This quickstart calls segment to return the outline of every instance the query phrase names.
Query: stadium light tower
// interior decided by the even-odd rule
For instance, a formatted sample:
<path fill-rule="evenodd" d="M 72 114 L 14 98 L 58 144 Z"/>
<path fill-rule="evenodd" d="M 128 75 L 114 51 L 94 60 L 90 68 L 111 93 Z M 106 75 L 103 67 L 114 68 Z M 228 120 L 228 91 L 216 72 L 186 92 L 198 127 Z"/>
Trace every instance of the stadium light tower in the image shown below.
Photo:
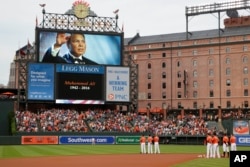
<path fill-rule="evenodd" d="M 237 17 L 238 17 L 238 13 L 237 10 L 248 9 L 250 9 L 250 0 L 237 0 L 233 1 L 217 3 L 196 6 L 186 7 L 186 13 L 185 11 L 186 19 L 186 37 L 188 40 L 189 35 L 193 35 L 191 34 L 193 33 L 189 32 L 188 25 L 188 17 L 193 16 L 204 14 L 207 14 L 218 13 L 218 24 L 219 36 L 222 30 L 220 26 L 220 13 L 225 11 L 230 18 Z"/>

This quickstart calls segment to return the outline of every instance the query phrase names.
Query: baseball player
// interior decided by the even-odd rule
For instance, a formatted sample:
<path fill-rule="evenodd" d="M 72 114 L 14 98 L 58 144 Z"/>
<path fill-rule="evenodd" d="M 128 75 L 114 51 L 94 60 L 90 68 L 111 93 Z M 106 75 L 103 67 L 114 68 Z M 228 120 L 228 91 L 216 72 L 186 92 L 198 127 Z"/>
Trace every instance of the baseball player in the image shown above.
<path fill-rule="evenodd" d="M 141 154 L 146 154 L 146 138 L 143 134 L 140 138 L 140 142 Z"/>
<path fill-rule="evenodd" d="M 222 141 L 223 139 L 223 147 L 222 145 L 223 149 L 223 157 L 229 157 L 229 139 L 227 135 L 226 134 L 225 132 Z"/>
<path fill-rule="evenodd" d="M 236 137 L 232 134 L 231 133 L 230 141 L 231 149 L 230 147 L 231 151 L 237 151 L 236 142 Z"/>
<path fill-rule="evenodd" d="M 217 155 L 217 158 L 220 158 L 219 143 L 219 139 L 216 134 L 216 132 L 214 132 L 212 136 L 212 142 L 213 152 L 213 156 L 211 157 L 215 158 Z"/>
<path fill-rule="evenodd" d="M 206 158 L 212 158 L 212 137 L 210 132 L 207 133 L 206 141 L 207 145 L 206 152 Z"/>
<path fill-rule="evenodd" d="M 153 152 L 153 144 L 152 146 L 153 137 L 149 134 L 147 139 L 148 153 L 148 154 L 152 154 Z"/>
<path fill-rule="evenodd" d="M 156 153 L 160 154 L 159 142 L 159 138 L 158 135 L 155 135 L 153 139 L 154 141 L 154 151 L 155 155 Z"/>

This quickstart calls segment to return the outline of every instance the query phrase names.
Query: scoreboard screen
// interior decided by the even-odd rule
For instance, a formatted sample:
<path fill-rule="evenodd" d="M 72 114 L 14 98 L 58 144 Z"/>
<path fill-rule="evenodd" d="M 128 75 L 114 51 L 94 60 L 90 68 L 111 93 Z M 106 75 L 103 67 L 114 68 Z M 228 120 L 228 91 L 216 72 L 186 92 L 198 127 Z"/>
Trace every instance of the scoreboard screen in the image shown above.
<path fill-rule="evenodd" d="M 44 63 L 43 60 L 44 56 L 50 52 L 47 51 L 53 50 L 52 47 L 56 42 L 58 34 L 63 34 L 68 40 L 74 34 L 80 34 L 84 36 L 85 40 L 86 50 L 84 54 L 84 57 L 90 60 L 95 62 L 100 65 L 115 65 L 119 66 L 122 65 L 122 60 L 123 38 L 123 33 L 106 34 L 108 33 L 92 33 L 80 31 L 58 30 L 48 30 L 37 28 L 36 31 L 36 39 L 38 47 L 37 48 L 37 62 Z M 70 50 L 70 46 L 65 42 L 60 48 L 56 56 L 63 57 L 68 54 Z M 46 63 L 61 63 L 56 61 L 47 62 Z"/>
<path fill-rule="evenodd" d="M 56 67 L 56 91 L 55 95 L 56 103 L 71 104 L 104 104 L 104 74 L 105 70 L 104 66 L 79 65 L 67 64 L 57 64 Z"/>

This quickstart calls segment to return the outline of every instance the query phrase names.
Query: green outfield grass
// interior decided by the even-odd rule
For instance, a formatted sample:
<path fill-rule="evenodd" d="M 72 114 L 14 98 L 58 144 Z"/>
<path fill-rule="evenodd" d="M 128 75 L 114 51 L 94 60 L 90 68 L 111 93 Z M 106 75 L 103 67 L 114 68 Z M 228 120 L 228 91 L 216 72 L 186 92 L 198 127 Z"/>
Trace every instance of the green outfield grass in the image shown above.
<path fill-rule="evenodd" d="M 140 145 L 94 145 L 96 146 L 88 145 L 24 145 L 12 145 L 6 146 L 0 145 L 0 159 L 5 158 L 9 158 L 32 157 L 52 156 L 85 155 L 89 155 L 112 154 L 139 154 L 140 150 Z M 198 155 L 204 155 L 206 151 L 206 146 L 182 145 L 160 145 L 160 149 L 162 154 L 194 153 Z M 181 164 L 174 166 L 177 167 L 212 167 L 216 166 L 221 167 L 229 167 L 229 158 L 214 159 L 198 158 L 197 159 Z M 238 150 L 250 150 L 250 147 L 238 147 Z M 220 148 L 221 153 L 223 148 Z"/>

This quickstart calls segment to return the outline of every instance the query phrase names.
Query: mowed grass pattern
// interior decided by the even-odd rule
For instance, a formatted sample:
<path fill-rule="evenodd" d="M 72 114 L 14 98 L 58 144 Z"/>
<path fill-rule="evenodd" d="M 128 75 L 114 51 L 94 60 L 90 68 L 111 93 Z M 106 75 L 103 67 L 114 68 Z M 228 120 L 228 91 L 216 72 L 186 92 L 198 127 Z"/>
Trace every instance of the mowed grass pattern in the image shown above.
<path fill-rule="evenodd" d="M 0 159 L 5 158 L 11 158 L 32 157 L 55 156 L 64 156 L 85 155 L 90 155 L 113 154 L 139 154 L 140 150 L 140 145 L 16 145 L 6 146 L 0 145 Z M 190 153 L 200 155 L 205 155 L 206 150 L 206 146 L 180 145 L 160 145 L 160 149 L 162 154 L 178 154 L 188 154 Z M 229 167 L 229 158 L 211 159 L 201 158 L 197 158 L 197 159 L 173 166 L 176 167 L 212 167 L 216 166 L 221 167 Z M 250 147 L 238 147 L 238 150 L 250 150 Z M 222 154 L 222 147 L 219 148 Z"/>

